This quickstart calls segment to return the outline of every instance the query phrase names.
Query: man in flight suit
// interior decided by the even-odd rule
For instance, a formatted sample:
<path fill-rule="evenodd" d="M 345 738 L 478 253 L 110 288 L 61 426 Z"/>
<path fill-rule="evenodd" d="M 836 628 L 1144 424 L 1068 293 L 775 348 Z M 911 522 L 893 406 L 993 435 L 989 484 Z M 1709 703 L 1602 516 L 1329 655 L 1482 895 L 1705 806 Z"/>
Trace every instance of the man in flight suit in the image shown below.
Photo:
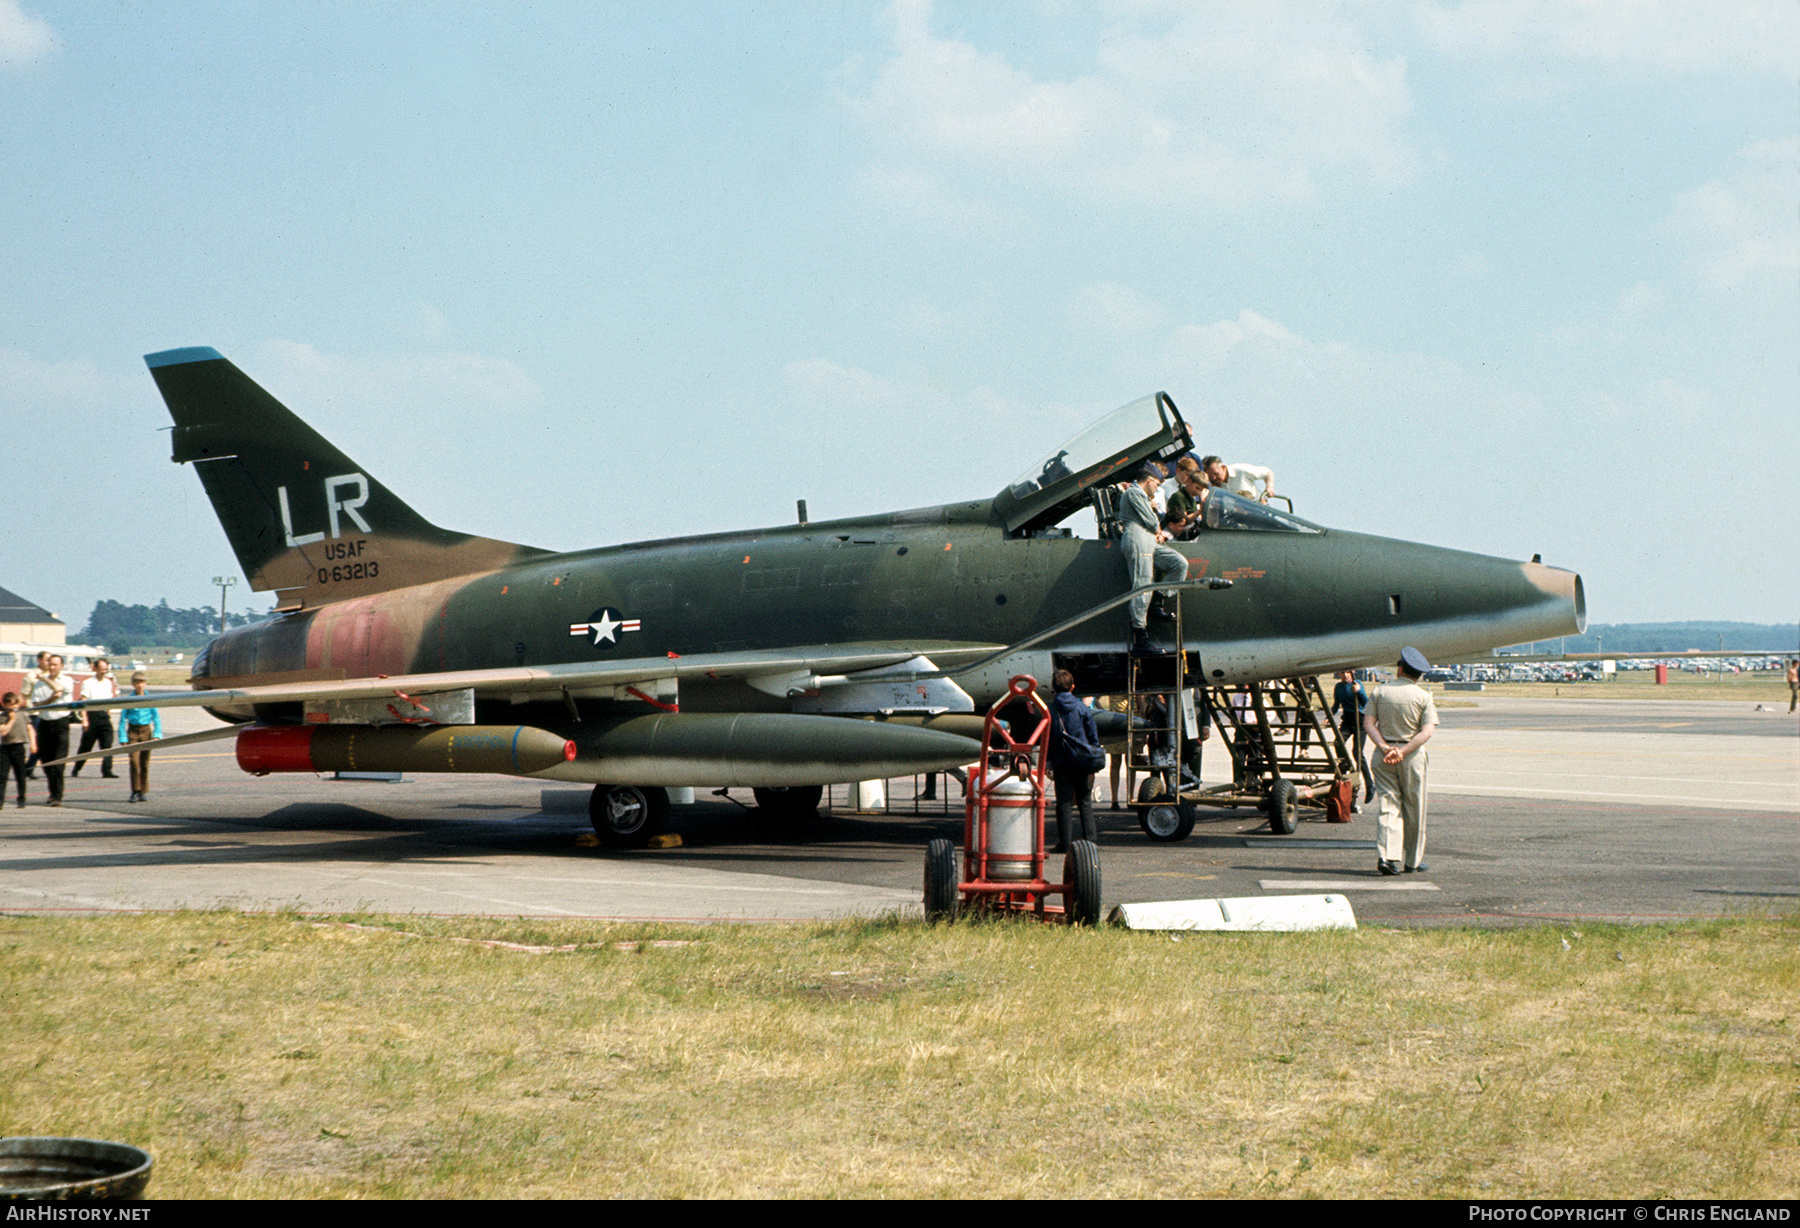
<path fill-rule="evenodd" d="M 1152 493 L 1162 482 L 1162 477 L 1147 467 L 1126 490 L 1120 505 L 1119 515 L 1123 526 L 1122 547 L 1128 567 L 1131 587 L 1138 588 L 1153 583 L 1177 582 L 1187 578 L 1187 559 L 1166 543 L 1170 536 L 1163 528 L 1151 501 Z M 1133 631 L 1130 652 L 1143 656 L 1155 652 L 1146 631 L 1151 609 L 1150 593 L 1140 593 L 1132 598 L 1129 607 Z M 1160 619 L 1173 622 L 1174 615 L 1158 604 L 1155 615 Z"/>
<path fill-rule="evenodd" d="M 1377 690 L 1364 715 L 1364 731 L 1375 748 L 1370 762 L 1378 801 L 1378 871 L 1384 875 L 1426 871 L 1423 859 L 1426 838 L 1427 756 L 1423 748 L 1434 732 L 1438 719 L 1433 698 L 1418 682 L 1430 666 L 1423 654 L 1411 646 L 1403 648 L 1397 668 L 1401 678 Z"/>

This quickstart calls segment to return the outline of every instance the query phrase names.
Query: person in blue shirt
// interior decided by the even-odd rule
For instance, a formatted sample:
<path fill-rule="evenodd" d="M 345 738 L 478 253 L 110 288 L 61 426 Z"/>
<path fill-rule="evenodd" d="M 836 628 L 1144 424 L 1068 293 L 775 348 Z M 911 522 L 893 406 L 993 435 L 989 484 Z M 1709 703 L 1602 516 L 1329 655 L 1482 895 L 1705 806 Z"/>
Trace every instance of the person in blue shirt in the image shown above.
<path fill-rule="evenodd" d="M 1356 681 L 1354 671 L 1346 670 L 1340 673 L 1338 682 L 1334 690 L 1334 701 L 1331 709 L 1346 737 L 1349 737 L 1352 726 L 1359 724 L 1369 698 L 1360 683 Z"/>
<path fill-rule="evenodd" d="M 1080 829 L 1074 838 L 1096 841 L 1097 829 L 1092 809 L 1091 792 L 1096 763 L 1104 765 L 1106 756 L 1101 749 L 1092 710 L 1074 692 L 1074 678 L 1070 671 L 1060 668 L 1052 676 L 1054 695 L 1050 706 L 1053 724 L 1049 754 L 1049 761 L 1056 788 L 1057 852 L 1068 852 L 1071 803 L 1079 808 Z"/>
<path fill-rule="evenodd" d="M 1345 742 L 1351 747 L 1353 755 L 1363 774 L 1365 799 L 1373 796 L 1374 787 L 1364 755 L 1364 742 L 1363 717 L 1369 701 L 1365 691 L 1350 669 L 1340 672 L 1340 680 L 1334 689 L 1334 699 L 1331 711 L 1336 717 Z M 1355 805 L 1352 811 L 1360 813 L 1360 805 Z"/>
<path fill-rule="evenodd" d="M 122 709 L 119 719 L 126 735 L 127 744 L 145 742 L 161 738 L 159 709 L 152 707 Z M 149 751 L 130 753 L 130 802 L 141 802 L 147 800 Z M 143 671 L 137 671 L 132 676 L 133 693 L 140 696 L 146 693 L 147 677 Z"/>

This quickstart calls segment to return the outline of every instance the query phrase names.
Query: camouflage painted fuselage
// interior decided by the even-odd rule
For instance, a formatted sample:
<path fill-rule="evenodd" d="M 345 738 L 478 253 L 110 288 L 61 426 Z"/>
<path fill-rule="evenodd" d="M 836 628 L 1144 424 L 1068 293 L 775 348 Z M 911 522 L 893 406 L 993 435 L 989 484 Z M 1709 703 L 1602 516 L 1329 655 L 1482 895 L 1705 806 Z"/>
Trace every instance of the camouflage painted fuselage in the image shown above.
<path fill-rule="evenodd" d="M 681 656 L 822 644 L 910 644 L 926 655 L 942 646 L 1013 643 L 1091 607 L 1126 586 L 1126 570 L 1117 542 L 1063 536 L 1010 538 L 983 501 L 883 516 L 613 547 L 539 558 L 489 572 L 337 601 L 280 615 L 271 623 L 237 629 L 214 642 L 198 680 L 214 687 L 636 657 Z M 1222 529 L 1178 545 L 1194 575 L 1229 578 L 1232 589 L 1184 597 L 1184 639 L 1212 679 L 1228 683 L 1390 663 L 1406 643 L 1437 659 L 1572 632 L 1583 617 L 1579 577 L 1547 567 L 1335 530 L 1305 534 Z M 1060 641 L 960 680 L 979 703 L 995 698 L 1021 668 L 1047 678 L 1051 655 L 1119 655 L 1128 630 L 1119 611 L 1072 630 Z M 683 710 L 783 710 L 782 699 L 735 683 L 682 685 Z"/>
<path fill-rule="evenodd" d="M 1164 393 L 1121 407 L 991 499 L 846 520 L 559 553 L 447 531 L 431 524 L 212 349 L 189 348 L 146 358 L 174 419 L 173 459 L 194 464 L 252 587 L 279 595 L 273 619 L 220 636 L 194 665 L 196 688 L 238 691 L 215 710 L 268 725 L 410 721 L 533 725 L 578 743 L 581 761 L 553 770 L 565 778 L 642 780 L 654 784 L 733 780 L 774 787 L 820 782 L 866 762 L 954 764 L 965 743 L 931 730 L 874 729 L 825 718 L 894 712 L 882 687 L 922 685 L 912 710 L 967 712 L 1001 696 L 1011 675 L 1071 667 L 1085 692 L 1121 689 L 1128 629 L 1123 611 L 1102 613 L 1024 651 L 985 659 L 1092 609 L 1126 589 L 1129 573 L 1116 540 L 1080 540 L 1055 527 L 1149 457 L 1173 458 L 1192 443 L 1185 422 Z M 1228 591 L 1189 591 L 1180 599 L 1183 642 L 1210 681 L 1232 683 L 1392 662 L 1404 643 L 1441 658 L 1572 632 L 1585 620 L 1580 579 L 1566 571 L 1323 528 L 1219 493 L 1208 504 L 1208 531 L 1180 547 L 1192 576 L 1230 579 Z M 390 676 L 417 693 L 450 697 L 415 710 L 399 684 L 379 695 Z M 612 763 L 646 775 L 609 778 Z"/>

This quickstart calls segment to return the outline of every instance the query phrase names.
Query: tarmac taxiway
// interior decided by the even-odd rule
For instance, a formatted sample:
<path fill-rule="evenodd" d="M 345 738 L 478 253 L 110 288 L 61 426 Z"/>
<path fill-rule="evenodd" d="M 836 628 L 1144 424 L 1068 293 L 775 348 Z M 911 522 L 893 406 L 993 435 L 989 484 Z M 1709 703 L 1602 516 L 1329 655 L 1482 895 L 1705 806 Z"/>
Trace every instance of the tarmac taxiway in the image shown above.
<path fill-rule="evenodd" d="M 70 782 L 63 808 L 42 806 L 43 782 L 32 782 L 31 806 L 0 811 L 0 911 L 54 914 L 185 907 L 684 920 L 799 919 L 918 910 L 924 843 L 935 834 L 961 839 L 955 782 L 950 809 L 902 799 L 889 814 L 830 813 L 800 828 L 770 824 L 736 801 L 708 798 L 674 812 L 680 847 L 624 852 L 585 847 L 585 790 L 499 776 L 424 776 L 395 783 L 323 780 L 310 775 L 252 778 L 237 770 L 228 740 L 154 755 L 150 801 L 128 805 L 126 780 L 103 780 L 95 763 Z M 1343 891 L 1364 924 L 1514 924 L 1577 919 L 1646 921 L 1793 910 L 1800 901 L 1800 720 L 1737 702 L 1472 697 L 1475 707 L 1445 707 L 1431 750 L 1428 874 L 1385 879 L 1375 873 L 1373 806 L 1345 825 L 1306 820 L 1292 837 L 1273 836 L 1257 811 L 1204 811 L 1192 837 L 1178 844 L 1150 844 L 1129 812 L 1099 808 L 1105 902 Z M 212 718 L 191 710 L 169 711 L 169 733 L 205 727 Z"/>

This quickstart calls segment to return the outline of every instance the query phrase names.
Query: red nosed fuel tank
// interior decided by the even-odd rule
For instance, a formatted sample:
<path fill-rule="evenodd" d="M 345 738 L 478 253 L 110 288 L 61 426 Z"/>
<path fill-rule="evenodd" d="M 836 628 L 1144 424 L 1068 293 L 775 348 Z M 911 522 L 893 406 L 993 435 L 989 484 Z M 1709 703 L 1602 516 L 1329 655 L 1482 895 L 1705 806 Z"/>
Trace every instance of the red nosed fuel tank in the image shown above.
<path fill-rule="evenodd" d="M 575 743 L 537 727 L 475 725 L 407 726 L 324 725 L 256 726 L 241 730 L 235 742 L 239 767 L 250 773 L 363 771 L 410 772 L 465 772 L 519 775 L 541 771 L 576 758 Z"/>

